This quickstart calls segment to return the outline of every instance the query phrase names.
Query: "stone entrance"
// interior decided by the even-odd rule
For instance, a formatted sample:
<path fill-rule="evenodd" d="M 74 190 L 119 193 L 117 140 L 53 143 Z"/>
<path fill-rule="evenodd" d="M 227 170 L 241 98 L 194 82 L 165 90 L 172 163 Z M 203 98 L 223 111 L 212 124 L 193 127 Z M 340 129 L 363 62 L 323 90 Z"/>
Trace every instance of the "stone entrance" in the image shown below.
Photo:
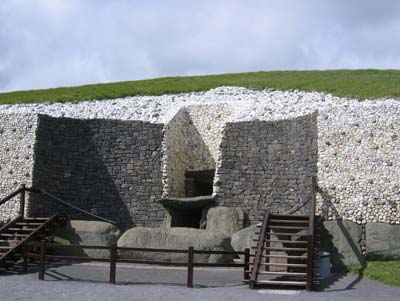
<path fill-rule="evenodd" d="M 215 172 L 214 168 L 213 170 L 191 171 L 187 171 L 185 174 L 185 197 L 208 196 L 212 195 L 213 191 L 213 183 Z"/>
<path fill-rule="evenodd" d="M 164 227 L 176 227 L 201 228 L 205 228 L 205 224 L 208 208 L 214 204 L 214 196 L 198 196 L 200 197 L 180 198 L 165 198 L 158 201 L 165 209 L 167 211 L 167 215 L 164 221 Z"/>

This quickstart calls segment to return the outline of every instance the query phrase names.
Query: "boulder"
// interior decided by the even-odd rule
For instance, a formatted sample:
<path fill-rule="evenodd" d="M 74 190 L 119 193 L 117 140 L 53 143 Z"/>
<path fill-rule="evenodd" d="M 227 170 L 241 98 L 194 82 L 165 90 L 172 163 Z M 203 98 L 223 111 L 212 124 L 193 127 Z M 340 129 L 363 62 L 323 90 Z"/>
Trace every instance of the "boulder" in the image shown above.
<path fill-rule="evenodd" d="M 233 234 L 231 238 L 231 244 L 234 250 L 237 251 L 243 251 L 247 248 L 249 248 L 254 245 L 253 239 L 255 238 L 255 233 L 257 228 L 255 224 L 245 228 Z M 241 258 L 244 256 L 240 256 Z"/>
<path fill-rule="evenodd" d="M 367 223 L 366 228 L 366 255 L 368 260 L 400 260 L 400 225 L 393 225 L 382 223 Z"/>
<path fill-rule="evenodd" d="M 198 250 L 206 250 L 233 251 L 230 242 L 230 238 L 224 235 L 212 233 L 205 230 L 190 228 L 153 228 L 138 227 L 127 230 L 118 241 L 118 247 L 154 248 L 161 249 L 159 248 L 186 250 L 191 246 Z M 150 260 L 174 262 L 187 262 L 187 254 L 151 252 L 138 252 L 122 251 L 120 254 L 121 258 L 125 258 L 143 260 Z M 195 254 L 195 262 L 222 263 L 232 262 L 234 256 L 228 255 L 201 255 Z"/>
<path fill-rule="evenodd" d="M 334 271 L 341 271 L 345 270 L 347 266 L 353 266 L 360 267 L 364 265 L 364 261 L 361 249 L 362 231 L 362 227 L 356 223 L 343 220 L 338 220 L 334 221 L 324 221 L 321 233 L 321 249 L 330 253 L 330 258 L 332 265 Z"/>
<path fill-rule="evenodd" d="M 120 232 L 117 227 L 109 223 L 97 221 L 70 220 L 64 227 L 56 228 L 54 241 L 61 244 L 99 245 L 97 246 L 109 246 L 113 243 L 116 243 L 120 235 Z M 85 249 L 86 250 L 74 249 L 55 249 L 55 253 L 61 255 L 80 256 L 84 256 L 105 258 L 109 258 L 109 251 L 105 250 Z"/>
<path fill-rule="evenodd" d="M 210 232 L 217 233 L 221 233 L 227 236 L 231 236 L 243 228 L 244 216 L 243 209 L 239 208 L 235 208 L 225 207 L 219 206 L 221 207 L 214 207 L 209 209 L 207 216 L 207 223 L 206 230 Z"/>

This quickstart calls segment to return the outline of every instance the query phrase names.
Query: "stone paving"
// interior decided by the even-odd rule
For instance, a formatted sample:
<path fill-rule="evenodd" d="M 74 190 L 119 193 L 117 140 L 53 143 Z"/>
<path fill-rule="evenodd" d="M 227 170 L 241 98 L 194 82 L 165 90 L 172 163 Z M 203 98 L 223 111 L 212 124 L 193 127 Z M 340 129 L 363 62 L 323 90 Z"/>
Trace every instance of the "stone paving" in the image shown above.
<path fill-rule="evenodd" d="M 35 267 L 27 273 L 0 271 L 0 284 L 1 300 L 29 300 L 33 301 L 58 300 L 158 300 L 166 301 L 171 300 L 177 301 L 182 300 L 231 300 L 244 300 L 248 301 L 267 300 L 378 300 L 397 300 L 400 293 L 400 288 L 383 285 L 365 278 L 349 275 L 336 275 L 320 287 L 318 291 L 310 292 L 299 290 L 268 289 L 262 288 L 253 291 L 241 283 L 242 272 L 238 269 L 195 269 L 194 278 L 195 287 L 192 289 L 186 288 L 186 269 L 180 268 L 167 268 L 143 266 L 121 265 L 117 272 L 117 285 L 111 285 L 107 283 L 108 275 L 108 266 L 101 264 L 72 264 L 74 265 L 54 266 L 47 269 L 44 281 L 38 281 Z"/>

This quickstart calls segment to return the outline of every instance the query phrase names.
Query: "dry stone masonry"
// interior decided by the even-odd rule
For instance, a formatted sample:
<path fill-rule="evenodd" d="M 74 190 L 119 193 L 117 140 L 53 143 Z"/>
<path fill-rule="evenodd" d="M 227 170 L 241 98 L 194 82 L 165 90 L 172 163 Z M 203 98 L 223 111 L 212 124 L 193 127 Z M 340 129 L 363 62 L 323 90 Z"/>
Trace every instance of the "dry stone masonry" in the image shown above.
<path fill-rule="evenodd" d="M 310 198 L 309 184 L 311 175 L 317 174 L 319 190 L 317 196 L 319 214 L 326 220 L 344 219 L 360 224 L 373 223 L 400 224 L 400 137 L 400 101 L 393 99 L 363 100 L 340 98 L 325 93 L 294 91 L 256 91 L 235 87 L 222 87 L 205 92 L 158 96 L 132 97 L 120 99 L 72 103 L 0 105 L 0 194 L 4 196 L 17 188 L 21 183 L 38 186 L 87 210 L 117 220 L 122 229 L 133 226 L 156 227 L 161 225 L 166 211 L 156 201 L 162 197 L 185 197 L 185 179 L 187 172 L 216 171 L 212 188 L 217 206 L 243 208 L 247 223 L 254 223 L 258 217 L 258 212 L 267 208 L 273 211 L 282 212 Z M 53 204 L 32 197 L 28 203 L 31 214 L 40 214 L 56 209 Z M 0 220 L 8 220 L 16 211 L 16 204 L 0 207 Z"/>

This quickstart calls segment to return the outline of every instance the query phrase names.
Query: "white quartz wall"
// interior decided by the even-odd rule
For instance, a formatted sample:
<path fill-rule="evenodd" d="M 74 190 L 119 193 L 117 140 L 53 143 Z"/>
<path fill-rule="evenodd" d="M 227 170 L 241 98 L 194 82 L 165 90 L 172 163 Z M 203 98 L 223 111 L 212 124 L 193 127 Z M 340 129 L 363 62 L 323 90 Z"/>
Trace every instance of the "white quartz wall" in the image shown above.
<path fill-rule="evenodd" d="M 34 153 L 35 133 L 37 125 L 37 115 L 13 113 L 0 113 L 0 199 L 3 198 L 19 188 L 21 184 L 25 184 L 31 187 L 32 179 L 32 174 Z M 18 197 L 16 197 L 0 207 L 0 221 L 6 221 L 16 216 L 19 209 Z"/>

